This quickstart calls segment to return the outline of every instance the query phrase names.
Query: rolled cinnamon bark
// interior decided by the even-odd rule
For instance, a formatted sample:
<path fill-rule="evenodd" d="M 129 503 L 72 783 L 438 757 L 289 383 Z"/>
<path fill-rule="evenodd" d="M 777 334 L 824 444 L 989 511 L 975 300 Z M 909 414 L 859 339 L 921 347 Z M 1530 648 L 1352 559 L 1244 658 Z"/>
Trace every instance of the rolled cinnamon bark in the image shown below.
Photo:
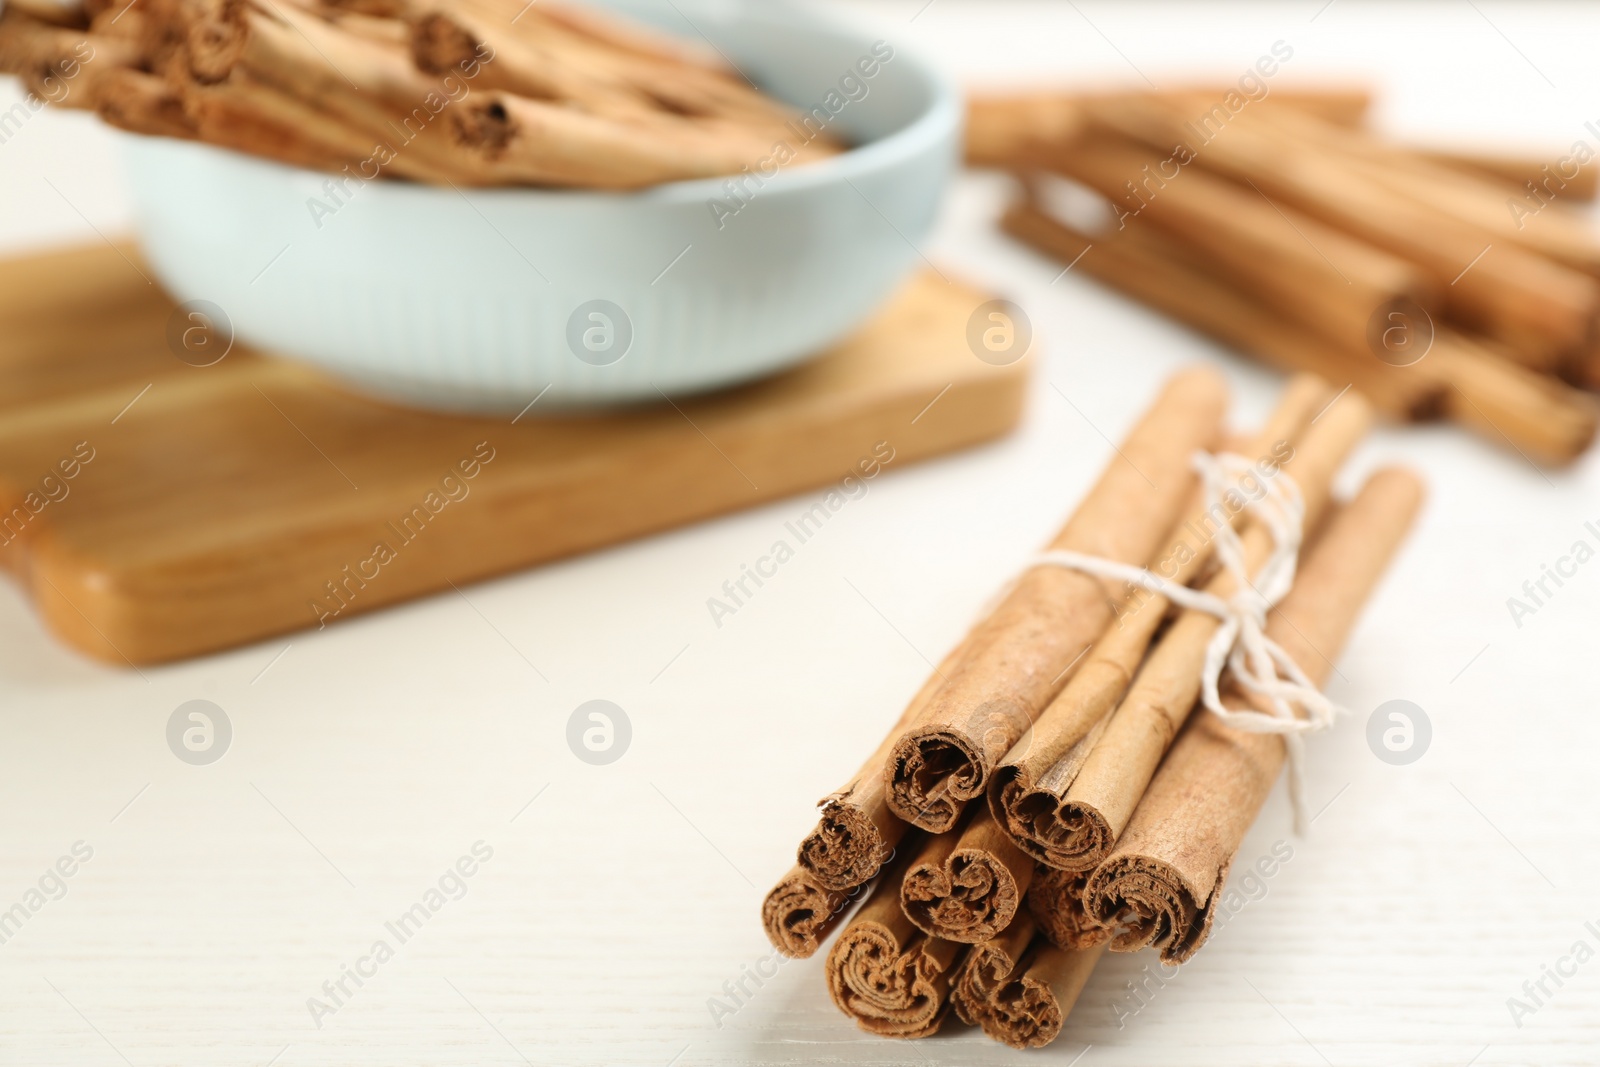
<path fill-rule="evenodd" d="M 355 177 L 354 168 L 362 161 L 372 157 L 377 146 L 375 139 L 315 106 L 293 96 L 241 69 L 222 82 L 211 85 L 199 84 L 175 74 L 167 79 L 180 85 L 185 113 L 201 140 L 300 167 L 333 172 L 349 170 Z M 390 159 L 385 166 L 401 176 L 416 176 L 417 156 Z M 366 177 L 376 177 L 378 172 L 370 170 Z"/>
<path fill-rule="evenodd" d="M 541 0 L 535 13 L 549 23 L 561 26 L 606 47 L 635 57 L 721 75 L 733 73 L 724 59 L 710 46 L 653 30 L 639 23 L 624 21 L 597 7 L 565 3 L 560 0 Z M 508 0 L 513 7 L 522 0 Z M 526 11 L 526 5 L 517 8 L 518 13 Z"/>
<path fill-rule="evenodd" d="M 709 130 L 692 128 L 662 120 L 623 122 L 501 92 L 476 93 L 455 106 L 448 117 L 453 140 L 481 171 L 504 183 L 577 184 L 599 188 L 628 189 L 664 182 L 737 173 L 770 153 L 771 146 Z"/>
<path fill-rule="evenodd" d="M 1600 265 L 1600 245 L 1588 220 L 1559 205 L 1546 205 L 1554 196 L 1553 189 L 1520 200 L 1508 196 L 1503 184 L 1432 160 L 1363 131 L 1343 129 L 1304 113 L 1276 113 L 1264 117 L 1268 129 L 1313 153 L 1337 153 L 1340 162 L 1402 199 L 1428 210 L 1437 211 L 1502 242 L 1519 246 L 1592 274 Z M 1551 184 L 1561 181 L 1552 175 Z"/>
<path fill-rule="evenodd" d="M 324 153 L 338 145 L 337 159 L 352 151 L 356 160 L 375 159 L 390 172 L 443 184 L 484 185 L 496 180 L 471 153 L 457 150 L 447 132 L 444 111 L 458 109 L 443 79 L 432 79 L 411 67 L 403 50 L 342 32 L 304 11 L 278 4 L 270 15 L 244 4 L 230 5 L 220 15 L 195 22 L 185 51 L 188 73 L 199 86 L 228 83 L 240 75 L 275 90 L 273 94 L 254 93 L 250 105 L 259 120 L 280 124 L 284 118 L 266 118 L 266 109 L 301 115 L 311 139 Z M 452 83 L 457 100 L 465 97 L 464 81 Z"/>
<path fill-rule="evenodd" d="M 966 129 L 966 160 L 969 165 L 1010 169 L 1049 166 L 1083 127 L 1085 104 L 1098 100 L 1147 95 L 1143 93 L 1098 93 L 1073 90 L 1040 89 L 1021 92 L 975 94 L 968 102 Z M 1275 90 L 1267 100 L 1253 102 L 1251 107 L 1294 108 L 1343 126 L 1359 125 L 1370 106 L 1372 95 L 1369 88 L 1330 86 Z M 1180 102 L 1199 115 L 1224 98 L 1233 87 L 1195 85 L 1157 94 L 1167 102 Z"/>
<path fill-rule="evenodd" d="M 89 25 L 89 32 L 93 37 L 120 38 L 135 42 L 143 53 L 142 45 L 147 29 L 145 22 L 147 12 L 142 3 L 136 6 L 131 0 L 118 0 L 116 6 L 96 11 Z"/>
<path fill-rule="evenodd" d="M 0 15 L 0 73 L 9 73 L 37 79 L 50 75 L 64 76 L 68 81 L 75 80 L 82 71 L 94 66 L 101 68 L 136 65 L 141 59 L 140 48 L 133 42 L 113 37 L 92 36 L 80 30 L 64 28 L 37 20 L 19 9 L 8 6 Z M 43 97 L 56 102 L 53 94 Z"/>
<path fill-rule="evenodd" d="M 1416 265 L 1430 276 L 1449 313 L 1461 323 L 1517 348 L 1521 359 L 1540 369 L 1553 369 L 1594 338 L 1600 313 L 1600 281 L 1509 243 L 1426 202 L 1400 195 L 1368 176 L 1344 154 L 1312 138 L 1291 136 L 1307 119 L 1245 115 L 1222 135 L 1191 147 L 1201 167 L 1242 182 L 1251 181 L 1268 196 Z M 1165 152 L 1175 142 L 1195 141 L 1193 131 L 1170 109 L 1150 99 L 1097 109 L 1092 119 Z"/>
<path fill-rule="evenodd" d="M 555 0 L 541 0 L 534 6 L 523 0 L 455 0 L 448 10 L 469 12 L 482 21 L 511 30 L 531 39 L 550 36 L 557 30 L 565 40 L 580 39 L 596 50 L 622 55 L 631 61 L 673 66 L 681 70 L 727 76 L 736 73 L 713 47 L 614 16 L 594 6 L 566 4 Z M 327 6 L 377 16 L 415 21 L 440 8 L 429 0 L 326 0 Z"/>
<path fill-rule="evenodd" d="M 848 894 L 822 888 L 802 869 L 797 866 L 789 871 L 764 898 L 762 909 L 763 926 L 771 944 L 781 952 L 793 958 L 807 958 L 813 955 L 848 906 Z"/>
<path fill-rule="evenodd" d="M 82 3 L 58 3 L 51 0 L 7 0 L 6 10 L 24 14 L 35 21 L 72 30 L 85 30 L 89 23 L 89 17 Z"/>
<path fill-rule="evenodd" d="M 1012 973 L 1038 931 L 1035 921 L 1026 913 L 1020 913 L 1005 929 L 970 949 L 953 985 L 951 993 L 952 1006 L 960 1019 L 970 1025 L 977 1025 L 988 998 Z"/>
<path fill-rule="evenodd" d="M 631 96 L 618 79 L 596 78 L 592 72 L 574 68 L 547 48 L 540 48 L 507 26 L 500 26 L 476 15 L 469 6 L 465 9 L 428 11 L 420 14 L 410 25 L 408 41 L 411 57 L 419 70 L 440 75 L 456 70 L 460 64 L 491 53 L 495 58 L 482 71 L 482 88 L 500 89 L 536 100 L 584 103 L 588 110 L 605 110 L 605 103 L 629 100 Z"/>
<path fill-rule="evenodd" d="M 1588 219 L 1559 204 L 1546 207 L 1534 197 L 1520 203 L 1494 182 L 1445 167 L 1404 152 L 1391 150 L 1387 152 L 1373 151 L 1361 157 L 1350 156 L 1350 163 L 1372 181 L 1414 202 L 1442 212 L 1503 242 L 1515 245 L 1591 275 L 1600 270 L 1600 244 Z M 1366 138 L 1350 138 L 1358 144 L 1369 143 Z"/>
<path fill-rule="evenodd" d="M 95 72 L 95 89 L 91 93 L 97 113 L 109 124 L 137 133 L 191 140 L 197 135 L 196 126 L 186 112 L 182 94 L 166 79 L 130 68 L 119 67 Z"/>
<path fill-rule="evenodd" d="M 962 1021 L 978 1024 L 990 1038 L 1015 1048 L 1041 1047 L 1055 1040 L 1104 949 L 1103 942 L 1078 950 L 1063 950 L 1034 935 L 1035 926 L 1025 914 L 994 939 L 972 947 L 950 996 Z"/>
<path fill-rule="evenodd" d="M 1427 355 L 1428 370 L 1447 386 L 1445 405 L 1449 417 L 1494 442 L 1507 444 L 1532 459 L 1555 466 L 1569 463 L 1588 449 L 1596 434 L 1598 410 L 1595 398 L 1547 375 L 1540 374 L 1505 358 L 1503 351 L 1490 343 L 1449 330 L 1439 330 Z"/>
<path fill-rule="evenodd" d="M 905 727 L 917 719 L 959 659 L 964 645 L 952 650 L 914 696 L 880 744 L 845 786 L 819 801 L 821 812 L 817 827 L 799 844 L 797 862 L 819 886 L 838 891 L 848 890 L 868 881 L 895 856 L 897 846 L 911 827 L 892 813 L 886 802 L 885 764 Z"/>
<path fill-rule="evenodd" d="M 1115 136 L 1085 136 L 1056 162 L 1056 170 L 1097 190 L 1117 207 L 1119 229 L 1153 223 L 1194 247 L 1281 314 L 1307 323 L 1346 348 L 1359 352 L 1367 345 L 1372 323 L 1389 312 L 1434 305 L 1438 297 L 1423 273 L 1408 261 L 1312 218 L 1288 205 L 1275 204 L 1250 187 L 1223 179 L 1193 164 L 1197 156 L 1186 149 L 1156 151 L 1127 139 L 1131 124 L 1122 119 L 1144 113 L 1133 102 L 1113 106 L 1096 104 L 1088 113 L 1099 124 L 1108 116 L 1116 119 Z"/>
<path fill-rule="evenodd" d="M 988 807 L 997 821 L 1027 855 L 1052 867 L 1074 869 L 1083 829 L 1065 808 L 1068 791 L 1090 754 L 1095 751 L 1170 605 L 1166 598 L 1152 594 L 1101 638 L 1070 681 L 1034 725 L 1031 736 L 1018 744 L 997 769 L 988 791 Z M 1243 455 L 1263 457 L 1254 482 L 1275 475 L 1282 456 L 1301 440 L 1308 424 L 1333 400 L 1333 393 L 1321 379 L 1302 376 L 1292 381 L 1277 409 L 1253 440 L 1243 446 Z M 1173 530 L 1158 573 L 1171 582 L 1188 585 L 1211 561 L 1214 534 L 1224 525 L 1243 520 L 1246 485 L 1234 486 L 1239 506 L 1230 514 L 1216 514 L 1203 498 Z"/>
<path fill-rule="evenodd" d="M 1434 211 L 1495 240 L 1539 254 L 1591 274 L 1600 268 L 1600 244 L 1587 220 L 1562 205 L 1551 205 L 1555 191 L 1541 189 L 1538 195 L 1508 196 L 1503 183 L 1434 161 L 1364 131 L 1343 129 L 1304 113 L 1279 113 L 1258 117 L 1274 135 L 1288 139 L 1310 154 L 1336 153 L 1340 163 L 1391 194 L 1424 210 Z M 1551 176 L 1552 186 L 1561 179 Z"/>
<path fill-rule="evenodd" d="M 1084 574 L 1055 566 L 1027 569 L 1001 603 L 967 635 L 959 658 L 919 715 L 895 744 L 884 768 L 888 806 L 895 815 L 924 829 L 939 833 L 953 826 L 967 800 L 983 795 L 990 772 L 1066 682 L 1077 661 L 1105 629 L 1125 591 Z M 1049 546 L 1139 565 L 1146 564 L 1195 490 L 1192 454 L 1215 443 L 1227 391 L 1216 373 L 1196 369 L 1174 376 L 1153 406 L 1132 431 L 1095 486 Z"/>
<path fill-rule="evenodd" d="M 445 75 L 482 56 L 493 55 L 493 61 L 482 65 L 480 86 L 613 118 L 688 118 L 717 120 L 748 136 L 759 132 L 761 151 L 750 159 L 752 163 L 770 153 L 774 139 L 785 139 L 808 159 L 838 150 L 837 142 L 828 134 L 803 144 L 784 126 L 798 115 L 723 71 L 623 50 L 574 30 L 539 6 L 513 21 L 492 16 L 488 6 L 469 3 L 452 9 L 421 12 L 413 19 L 409 42 L 414 63 L 423 71 Z"/>
<path fill-rule="evenodd" d="M 1587 163 L 1561 167 L 1561 160 L 1569 154 L 1561 148 L 1542 156 L 1531 153 L 1519 153 L 1501 149 L 1494 150 L 1412 145 L 1407 150 L 1431 162 L 1510 186 L 1513 193 L 1519 197 L 1530 192 L 1530 184 L 1542 194 L 1571 201 L 1592 201 L 1600 191 L 1600 168 Z"/>
<path fill-rule="evenodd" d="M 904 857 L 891 866 L 862 907 L 841 932 L 827 958 L 825 970 L 830 995 L 836 1005 L 862 1029 L 881 1036 L 904 1038 L 926 1037 L 938 1030 L 950 1007 L 949 991 L 966 949 L 964 945 L 928 936 L 915 928 L 905 916 L 899 903 L 899 882 L 909 860 Z"/>
<path fill-rule="evenodd" d="M 846 890 L 870 880 L 892 853 L 909 826 L 891 813 L 886 802 L 882 769 L 903 727 L 909 720 L 905 716 L 843 788 L 823 799 L 818 825 L 799 845 L 797 862 L 818 884 L 836 890 Z M 914 701 L 907 711 L 918 709 Z"/>
<path fill-rule="evenodd" d="M 1508 360 L 1506 349 L 1436 324 L 1432 344 L 1418 364 L 1397 367 L 1376 359 L 1369 351 L 1351 353 L 1262 307 L 1248 295 L 1220 282 L 1192 250 L 1146 226 L 1092 235 L 1082 233 L 1029 203 L 1009 208 L 1002 223 L 1006 231 L 1064 262 L 1078 261 L 1081 270 L 1214 337 L 1283 370 L 1316 373 L 1335 383 L 1349 382 L 1387 416 L 1410 422 L 1446 416 L 1497 445 L 1507 445 L 1538 461 L 1557 465 L 1572 461 L 1588 447 L 1595 434 L 1595 403 L 1584 393 Z"/>
<path fill-rule="evenodd" d="M 1065 871 L 1039 865 L 1026 899 L 1026 912 L 1036 925 L 1040 934 L 1059 948 L 1071 950 L 1086 948 L 1109 941 L 1113 933 L 1112 928 L 1100 925 L 1092 920 L 1085 909 L 1084 894 L 1090 871 Z"/>
<path fill-rule="evenodd" d="M 1104 860 L 1126 827 L 1160 761 L 1198 699 L 1208 643 L 1222 624 L 1214 615 L 1188 609 L 1180 614 L 1145 659 L 1127 692 L 1057 806 L 1047 839 L 1049 848 L 1038 853 L 1043 862 L 1068 870 L 1091 870 Z M 1305 433 L 1285 467 L 1296 481 L 1304 507 L 1304 527 L 1314 529 L 1328 504 L 1333 476 L 1370 426 L 1370 409 L 1358 398 L 1346 397 L 1324 412 Z M 1270 531 L 1253 523 L 1240 535 L 1241 554 L 1250 574 L 1267 560 L 1274 547 Z M 1207 590 L 1225 601 L 1239 590 L 1232 572 L 1223 571 L 1209 582 Z M 1032 821 L 1035 827 L 1045 823 L 1043 812 Z"/>
<path fill-rule="evenodd" d="M 408 48 L 412 29 L 407 22 L 398 18 L 356 12 L 325 9 L 319 12 L 329 23 L 350 34 L 394 48 Z"/>
<path fill-rule="evenodd" d="M 1033 203 L 1018 203 L 1007 211 L 1001 224 L 1007 232 L 1066 263 L 1078 262 L 1078 268 L 1147 304 L 1227 344 L 1283 370 L 1314 374 L 1337 385 L 1352 384 L 1389 417 L 1408 422 L 1436 417 L 1443 408 L 1444 386 L 1435 379 L 1378 361 L 1365 348 L 1357 354 L 1343 349 L 1217 278 L 1216 271 L 1197 261 L 1191 250 L 1152 227 L 1131 226 L 1124 230 L 1093 234 L 1082 233 Z"/>
<path fill-rule="evenodd" d="M 1208 936 L 1217 899 L 1241 840 L 1261 808 L 1285 759 L 1285 746 L 1279 736 L 1239 731 L 1204 710 L 1192 717 L 1147 790 L 1127 828 L 1108 857 L 1091 873 L 1085 892 L 1086 909 L 1093 921 L 1118 928 L 1110 945 L 1119 952 L 1154 946 L 1168 963 L 1188 960 Z M 1340 508 L 1302 561 L 1293 589 L 1273 613 L 1267 630 L 1318 684 L 1326 677 L 1356 618 L 1411 525 L 1422 498 L 1421 482 L 1408 471 L 1390 468 L 1374 474 L 1351 503 Z M 1230 707 L 1250 706 L 1236 689 L 1227 697 Z"/>
<path fill-rule="evenodd" d="M 1009 926 L 1019 910 L 1034 873 L 1034 865 L 982 806 L 977 804 L 959 836 L 947 834 L 930 837 L 902 879 L 901 903 L 907 917 L 920 929 L 932 936 L 969 944 L 990 940 Z"/>
<path fill-rule="evenodd" d="M 427 0 L 324 0 L 324 6 L 337 12 L 358 14 L 376 18 L 408 20 L 416 17 L 427 9 Z M 505 17 L 509 17 L 516 12 L 507 12 Z"/>

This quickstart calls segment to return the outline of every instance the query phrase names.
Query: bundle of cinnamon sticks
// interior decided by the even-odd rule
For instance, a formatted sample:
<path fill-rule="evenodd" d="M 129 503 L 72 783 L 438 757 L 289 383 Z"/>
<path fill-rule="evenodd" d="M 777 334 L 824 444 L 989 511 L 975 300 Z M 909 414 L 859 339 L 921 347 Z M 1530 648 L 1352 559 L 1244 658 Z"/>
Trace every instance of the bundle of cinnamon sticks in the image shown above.
<path fill-rule="evenodd" d="M 1285 741 L 1277 734 L 1246 732 L 1198 705 L 1206 648 L 1221 621 L 1134 584 L 1040 562 L 1025 569 L 1002 599 L 948 655 L 850 781 L 822 801 L 819 823 L 799 846 L 797 863 L 764 900 L 763 925 L 776 948 L 794 957 L 811 956 L 837 928 L 824 970 L 832 1000 L 864 1030 L 894 1037 L 926 1037 L 954 1015 L 1007 1045 L 1032 1048 L 1055 1040 L 1103 950 L 1157 949 L 1166 961 L 1185 961 L 1205 942 L 1232 860 L 1285 761 Z M 1233 529 L 1245 574 L 1257 581 L 1277 536 L 1252 508 L 1274 479 L 1291 479 L 1304 508 L 1305 540 L 1293 585 L 1267 618 L 1266 631 L 1318 686 L 1416 515 L 1422 495 L 1417 477 L 1400 469 L 1380 470 L 1346 503 L 1333 500 L 1330 483 L 1371 423 L 1372 407 L 1359 395 L 1307 374 L 1293 378 L 1267 424 L 1243 439 L 1225 435 L 1226 387 L 1215 371 L 1196 369 L 1177 374 L 1123 441 L 1097 482 L 1048 547 L 1127 564 L 1226 599 L 1235 591 L 1236 571 L 1218 565 L 1218 532 Z M 1203 492 L 1193 464 L 1197 451 L 1234 453 L 1249 462 L 1225 492 Z M 1262 699 L 1224 673 L 1220 693 L 1227 709 L 1255 708 Z"/>
<path fill-rule="evenodd" d="M 1003 229 L 1056 259 L 1267 363 L 1353 386 L 1386 415 L 1405 422 L 1446 417 L 1540 462 L 1557 465 L 1574 459 L 1594 440 L 1597 407 L 1587 391 L 1600 389 L 1600 236 L 1571 206 L 1595 195 L 1597 166 L 1568 159 L 1528 160 L 1417 149 L 1393 142 L 1362 126 L 1368 95 L 1358 90 L 1277 90 L 1257 100 L 1220 87 L 1156 93 L 1038 93 L 977 98 L 969 110 L 968 161 L 1017 173 L 1024 193 L 1003 217 Z"/>
<path fill-rule="evenodd" d="M 82 0 L 78 5 L 22 0 L 0 13 L 0 72 L 17 74 L 38 101 L 96 111 L 106 122 L 137 133 L 195 140 L 360 180 L 388 177 L 454 185 L 548 185 L 627 189 L 668 181 L 732 174 L 768 158 L 787 163 L 836 153 L 839 141 L 749 84 L 715 52 L 563 0 L 172 0 Z"/>

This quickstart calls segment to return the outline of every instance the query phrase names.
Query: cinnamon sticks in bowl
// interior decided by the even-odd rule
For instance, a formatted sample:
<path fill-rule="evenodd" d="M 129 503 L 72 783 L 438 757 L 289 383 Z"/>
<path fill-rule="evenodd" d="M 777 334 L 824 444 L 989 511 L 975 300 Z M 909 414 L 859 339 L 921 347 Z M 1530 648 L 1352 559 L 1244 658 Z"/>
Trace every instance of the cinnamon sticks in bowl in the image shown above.
<path fill-rule="evenodd" d="M 961 107 L 955 86 L 931 63 L 801 5 L 616 0 L 649 24 L 627 22 L 563 0 L 174 0 L 83 0 L 72 26 L 49 26 L 13 7 L 0 18 L 0 70 L 43 70 L 58 105 L 88 108 L 142 135 L 119 137 L 150 275 L 180 302 L 201 298 L 225 310 L 240 344 L 319 365 L 357 388 L 425 408 L 518 413 L 538 394 L 538 410 L 680 397 L 779 373 L 859 333 L 921 264 L 917 253 L 956 161 Z"/>
<path fill-rule="evenodd" d="M 822 824 L 800 847 L 799 863 L 768 896 L 763 920 L 776 948 L 794 956 L 815 953 L 831 922 L 842 926 L 825 967 L 833 1001 L 866 1031 L 894 1037 L 926 1037 L 954 1016 L 1015 1048 L 1045 1045 L 1061 1034 L 1101 952 L 1156 947 L 1167 960 L 1185 961 L 1203 944 L 1231 859 L 1288 757 L 1327 702 L 1314 692 L 1413 520 L 1422 496 L 1416 477 L 1399 469 L 1381 470 L 1345 505 L 1331 493 L 1335 477 L 1371 422 L 1371 405 L 1319 378 L 1297 376 L 1257 433 L 1234 440 L 1223 433 L 1226 394 L 1214 373 L 1196 370 L 1176 375 L 1122 442 L 1105 472 L 1042 556 L 1021 566 L 1012 590 L 948 655 L 847 787 L 825 799 Z M 1271 651 L 1281 683 L 1264 684 L 1246 648 Z M 867 901 L 853 917 L 818 919 L 823 909 L 865 892 Z M 1277 704 L 1298 684 L 1294 705 Z"/>
<path fill-rule="evenodd" d="M 1345 91 L 1276 93 L 1245 108 L 1217 110 L 1222 93 L 1045 93 L 977 98 L 969 108 L 968 160 L 1017 173 L 1025 194 L 1005 213 L 1003 229 L 1039 250 L 1254 357 L 1288 370 L 1310 372 L 1362 392 L 1385 415 L 1403 422 L 1447 418 L 1543 464 L 1568 463 L 1591 445 L 1597 426 L 1597 403 L 1584 391 L 1600 387 L 1600 234 L 1566 206 L 1587 186 L 1547 174 L 1515 193 L 1476 161 L 1396 144 L 1362 127 Z"/>
<path fill-rule="evenodd" d="M 776 142 L 795 142 L 783 162 L 819 159 L 839 152 L 843 144 L 831 129 L 797 139 L 801 113 L 752 87 L 727 62 L 659 33 L 556 0 L 531 6 L 509 0 L 468 0 L 448 6 L 417 0 L 357 4 L 349 0 L 152 0 L 138 9 L 87 0 L 80 7 L 63 6 L 56 23 L 11 4 L 0 21 L 0 72 L 19 74 L 45 101 L 97 111 L 107 122 L 141 134 L 199 140 L 302 167 L 460 186 L 531 185 L 632 189 L 666 182 L 739 173 L 771 156 Z"/>

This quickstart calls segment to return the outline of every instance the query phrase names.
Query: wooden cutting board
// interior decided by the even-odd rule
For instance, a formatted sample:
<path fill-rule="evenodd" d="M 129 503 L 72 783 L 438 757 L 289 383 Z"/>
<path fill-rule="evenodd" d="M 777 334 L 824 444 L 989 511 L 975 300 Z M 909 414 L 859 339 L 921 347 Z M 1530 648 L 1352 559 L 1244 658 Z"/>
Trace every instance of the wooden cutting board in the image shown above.
<path fill-rule="evenodd" d="M 998 436 L 1016 425 L 1022 407 L 1027 360 L 995 367 L 975 357 L 967 342 L 968 319 L 987 295 L 926 273 L 914 279 L 857 335 L 809 364 L 765 381 L 702 397 L 602 413 L 558 413 L 533 406 L 516 418 L 462 417 L 402 409 L 353 394 L 309 367 L 235 350 L 213 365 L 198 368 L 175 357 L 167 339 L 173 307 L 130 246 L 101 246 L 0 263 L 0 563 L 21 581 L 48 627 L 69 644 L 110 663 L 143 664 L 190 656 L 345 618 L 422 595 L 838 481 L 892 449 L 891 468 Z"/>

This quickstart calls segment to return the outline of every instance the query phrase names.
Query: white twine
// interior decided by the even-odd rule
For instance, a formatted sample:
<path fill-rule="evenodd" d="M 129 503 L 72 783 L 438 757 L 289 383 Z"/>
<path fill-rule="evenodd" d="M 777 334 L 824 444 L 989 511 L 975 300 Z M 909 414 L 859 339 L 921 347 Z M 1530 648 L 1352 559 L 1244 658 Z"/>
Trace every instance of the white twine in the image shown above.
<path fill-rule="evenodd" d="M 1265 635 L 1266 616 L 1292 587 L 1302 540 L 1304 502 L 1296 482 L 1280 470 L 1273 479 L 1260 479 L 1265 491 L 1253 500 L 1246 496 L 1244 507 L 1272 536 L 1274 549 L 1252 580 L 1246 568 L 1240 537 L 1229 521 L 1220 521 L 1215 537 L 1215 554 L 1235 581 L 1236 591 L 1227 598 L 1166 580 L 1147 569 L 1077 552 L 1052 550 L 1034 558 L 1031 564 L 1067 567 L 1105 579 L 1120 580 L 1160 595 L 1183 608 L 1214 615 L 1222 624 L 1207 645 L 1201 680 L 1201 698 L 1206 709 L 1231 727 L 1250 732 L 1278 734 L 1283 738 L 1288 755 L 1290 795 L 1297 832 L 1306 831 L 1302 735 L 1330 727 L 1341 709 L 1320 692 L 1283 648 Z M 1192 463 L 1203 479 L 1207 512 L 1228 507 L 1222 498 L 1228 490 L 1241 494 L 1236 482 L 1254 468 L 1249 460 L 1236 454 L 1196 452 Z M 1226 708 L 1219 695 L 1219 680 L 1225 666 L 1236 683 L 1264 698 L 1271 711 Z"/>

